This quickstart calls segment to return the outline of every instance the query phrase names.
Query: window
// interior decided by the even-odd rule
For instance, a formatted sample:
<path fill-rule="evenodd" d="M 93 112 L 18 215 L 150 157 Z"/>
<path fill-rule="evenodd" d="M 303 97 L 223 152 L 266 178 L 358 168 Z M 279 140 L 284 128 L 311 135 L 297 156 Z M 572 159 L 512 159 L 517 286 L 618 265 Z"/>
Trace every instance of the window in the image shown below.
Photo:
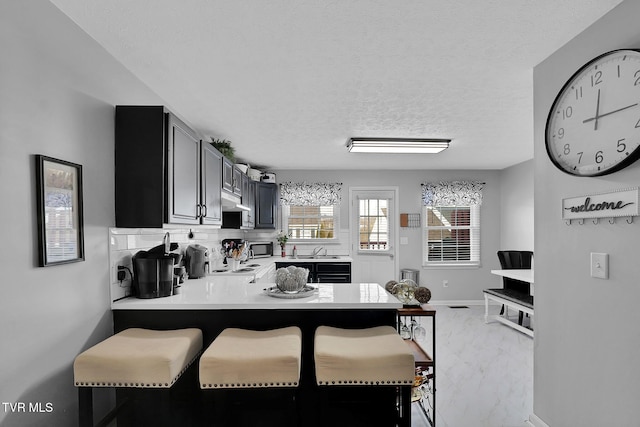
<path fill-rule="evenodd" d="M 292 240 L 304 240 L 333 239 L 337 238 L 336 231 L 338 228 L 337 216 L 338 206 L 333 205 L 325 206 L 314 206 L 286 205 L 282 207 L 283 220 L 284 222 L 283 227 L 290 235 Z"/>
<path fill-rule="evenodd" d="M 389 199 L 359 199 L 359 251 L 387 251 L 389 244 L 389 223 L 388 218 L 389 208 L 388 210 Z"/>
<path fill-rule="evenodd" d="M 470 206 L 425 206 L 424 253 L 424 266 L 432 267 L 471 266 L 479 266 L 480 262 L 480 206 L 475 204 Z"/>

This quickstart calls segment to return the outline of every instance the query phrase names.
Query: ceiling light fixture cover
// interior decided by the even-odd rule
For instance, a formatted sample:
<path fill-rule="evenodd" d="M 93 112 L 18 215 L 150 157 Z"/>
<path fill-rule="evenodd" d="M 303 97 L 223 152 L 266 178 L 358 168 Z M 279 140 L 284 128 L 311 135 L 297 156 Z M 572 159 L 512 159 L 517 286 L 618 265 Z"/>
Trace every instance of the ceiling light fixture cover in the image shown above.
<path fill-rule="evenodd" d="M 405 138 L 351 138 L 347 146 L 348 152 L 373 153 L 396 153 L 403 154 L 426 153 L 433 154 L 438 153 L 448 148 L 451 139 L 427 139 Z"/>

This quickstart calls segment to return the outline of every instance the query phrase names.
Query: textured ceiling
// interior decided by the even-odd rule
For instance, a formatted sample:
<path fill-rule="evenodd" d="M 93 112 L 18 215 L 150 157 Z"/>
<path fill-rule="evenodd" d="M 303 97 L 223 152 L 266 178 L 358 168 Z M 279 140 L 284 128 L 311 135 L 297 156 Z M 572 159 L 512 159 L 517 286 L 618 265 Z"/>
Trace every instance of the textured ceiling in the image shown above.
<path fill-rule="evenodd" d="M 278 169 L 500 169 L 533 158 L 533 67 L 622 1 L 616 0 L 467 0 L 453 2 L 438 0 L 236 0 L 51 0 L 58 7 L 155 92 L 204 136 L 231 140 L 238 156 L 252 164 Z M 452 138 L 451 147 L 438 155 L 380 155 L 347 153 L 345 146 L 350 136 Z"/>

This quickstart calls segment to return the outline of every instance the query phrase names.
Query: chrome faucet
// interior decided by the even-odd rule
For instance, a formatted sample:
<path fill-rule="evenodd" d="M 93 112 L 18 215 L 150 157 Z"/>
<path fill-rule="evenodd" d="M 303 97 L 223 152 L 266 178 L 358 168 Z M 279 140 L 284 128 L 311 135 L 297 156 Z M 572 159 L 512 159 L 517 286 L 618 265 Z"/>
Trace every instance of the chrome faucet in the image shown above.
<path fill-rule="evenodd" d="M 313 257 L 317 257 L 324 248 L 323 246 L 319 246 L 315 248 L 314 247 L 312 254 Z M 325 248 L 325 252 L 326 254 L 326 250 Z"/>

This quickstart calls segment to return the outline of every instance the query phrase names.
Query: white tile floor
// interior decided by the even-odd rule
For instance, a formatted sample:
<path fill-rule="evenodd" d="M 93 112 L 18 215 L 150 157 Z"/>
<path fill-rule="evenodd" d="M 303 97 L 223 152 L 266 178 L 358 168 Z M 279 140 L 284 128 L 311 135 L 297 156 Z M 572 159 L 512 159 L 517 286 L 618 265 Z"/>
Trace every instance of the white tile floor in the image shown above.
<path fill-rule="evenodd" d="M 497 322 L 484 324 L 484 305 L 471 305 L 464 309 L 454 309 L 438 304 L 436 320 L 436 383 L 437 387 L 436 427 L 523 427 L 533 409 L 533 339 L 515 330 Z M 423 427 L 428 425 L 418 406 L 414 403 L 412 410 L 412 427 Z M 497 314 L 501 306 L 491 306 L 491 314 Z M 429 325 L 427 317 L 421 319 L 425 327 Z M 517 318 L 513 311 L 509 314 Z"/>

